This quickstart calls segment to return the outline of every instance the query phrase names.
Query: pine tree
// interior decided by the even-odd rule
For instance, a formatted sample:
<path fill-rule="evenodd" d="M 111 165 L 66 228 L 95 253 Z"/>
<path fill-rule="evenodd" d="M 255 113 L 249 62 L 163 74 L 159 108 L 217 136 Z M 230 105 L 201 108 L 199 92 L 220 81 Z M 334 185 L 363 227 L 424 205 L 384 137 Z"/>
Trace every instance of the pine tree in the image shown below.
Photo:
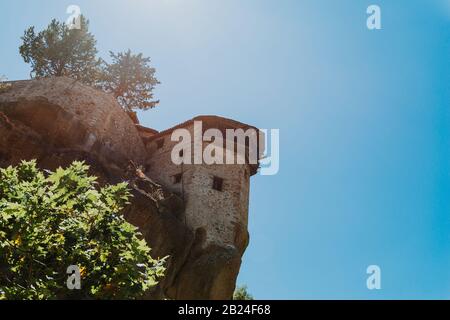
<path fill-rule="evenodd" d="M 104 63 L 101 77 L 100 86 L 102 89 L 113 94 L 123 108 L 128 111 L 135 109 L 147 110 L 155 107 L 159 102 L 159 100 L 153 100 L 153 91 L 156 85 L 160 83 L 155 76 L 155 69 L 150 66 L 150 58 L 146 58 L 141 54 L 134 54 L 129 50 L 125 52 L 116 53 L 110 52 L 112 63 Z"/>
<path fill-rule="evenodd" d="M 81 81 L 87 84 L 93 84 L 98 78 L 99 69 L 101 62 L 97 57 L 96 41 L 93 36 L 88 30 L 89 22 L 84 16 L 80 16 L 80 28 L 71 28 L 64 23 L 59 22 L 54 19 L 46 29 L 36 34 L 34 26 L 27 29 L 22 37 L 23 43 L 20 47 L 20 53 L 26 63 L 31 63 L 32 70 L 30 74 L 32 78 L 38 78 L 52 76 L 67 76 Z"/>

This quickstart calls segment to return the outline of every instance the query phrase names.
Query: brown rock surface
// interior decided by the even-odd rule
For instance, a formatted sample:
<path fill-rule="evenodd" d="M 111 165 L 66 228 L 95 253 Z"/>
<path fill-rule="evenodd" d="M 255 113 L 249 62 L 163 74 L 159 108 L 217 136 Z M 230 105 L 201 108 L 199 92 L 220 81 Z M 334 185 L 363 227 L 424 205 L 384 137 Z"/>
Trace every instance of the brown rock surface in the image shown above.
<path fill-rule="evenodd" d="M 141 164 L 145 163 L 146 149 L 133 122 L 110 95 L 83 85 L 71 79 L 61 77 L 36 80 L 11 82 L 10 88 L 0 89 L 0 167 L 17 164 L 21 160 L 36 159 L 40 168 L 53 170 L 60 166 L 66 166 L 74 160 L 83 160 L 91 166 L 91 172 L 99 177 L 100 183 L 115 183 L 129 180 L 134 196 L 131 204 L 124 212 L 126 218 L 138 227 L 151 247 L 153 257 L 169 256 L 167 274 L 156 291 L 148 298 L 197 299 L 231 299 L 248 235 L 246 228 L 240 232 L 243 236 L 245 246 L 204 246 L 202 231 L 193 232 L 185 223 L 184 205 L 182 200 L 156 184 L 137 169 Z"/>

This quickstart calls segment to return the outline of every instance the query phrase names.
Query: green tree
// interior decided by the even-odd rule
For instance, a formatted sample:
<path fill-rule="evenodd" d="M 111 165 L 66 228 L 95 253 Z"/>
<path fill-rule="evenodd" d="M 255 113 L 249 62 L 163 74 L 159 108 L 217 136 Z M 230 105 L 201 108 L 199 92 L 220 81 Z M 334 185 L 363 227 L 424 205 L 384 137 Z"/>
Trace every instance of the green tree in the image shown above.
<path fill-rule="evenodd" d="M 0 299 L 127 299 L 138 298 L 156 285 L 159 278 L 163 276 L 165 259 L 155 260 L 149 255 L 150 249 L 135 227 L 125 221 L 120 212 L 127 203 L 130 196 L 126 183 L 99 188 L 95 181 L 97 179 L 88 175 L 88 167 L 81 162 L 75 162 L 66 169 L 59 168 L 54 172 L 41 172 L 33 162 L 23 162 L 16 167 L 0 168 Z M 79 267 L 81 278 L 81 290 L 71 290 L 67 289 L 67 269 L 71 264 Z"/>
<path fill-rule="evenodd" d="M 245 286 L 238 286 L 235 291 L 233 295 L 233 300 L 252 300 L 254 299 L 252 295 L 248 293 L 248 291 L 247 286 L 243 285 Z"/>
<path fill-rule="evenodd" d="M 54 19 L 46 29 L 36 34 L 34 26 L 26 30 L 23 37 L 21 38 L 23 42 L 19 49 L 21 55 L 26 63 L 31 63 L 32 70 L 31 77 L 35 78 L 53 76 L 67 76 L 81 81 L 87 84 L 93 84 L 97 80 L 101 60 L 96 57 L 97 53 L 96 42 L 93 35 L 88 31 L 89 23 L 84 16 L 80 16 L 80 29 L 71 28 L 64 23 L 59 22 Z"/>
<path fill-rule="evenodd" d="M 141 54 L 134 54 L 129 50 L 125 52 L 114 53 L 110 52 L 112 62 L 103 64 L 100 86 L 102 89 L 113 94 L 123 108 L 128 111 L 135 109 L 147 110 L 154 107 L 160 102 L 157 100 L 153 100 L 153 91 L 155 87 L 159 82 L 155 76 L 155 69 L 150 66 L 150 58 L 146 58 Z"/>

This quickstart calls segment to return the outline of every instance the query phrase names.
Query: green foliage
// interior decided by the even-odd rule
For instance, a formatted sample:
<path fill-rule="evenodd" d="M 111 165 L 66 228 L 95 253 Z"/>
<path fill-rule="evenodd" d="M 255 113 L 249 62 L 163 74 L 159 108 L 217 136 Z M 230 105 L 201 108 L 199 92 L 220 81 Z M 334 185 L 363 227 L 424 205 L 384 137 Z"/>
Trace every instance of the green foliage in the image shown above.
<path fill-rule="evenodd" d="M 116 53 L 110 52 L 112 62 L 108 63 L 97 57 L 96 41 L 93 35 L 88 31 L 89 23 L 81 14 L 80 19 L 80 29 L 72 29 L 64 23 L 53 20 L 46 29 L 36 34 L 34 26 L 27 29 L 21 38 L 23 42 L 19 49 L 21 55 L 26 63 L 30 63 L 32 68 L 31 77 L 36 78 L 54 76 L 65 76 L 73 78 L 89 85 L 93 85 L 113 94 L 121 106 L 128 111 L 135 109 L 147 110 L 156 106 L 160 101 L 154 100 L 153 91 L 155 87 L 159 82 L 155 76 L 155 69 L 150 66 L 150 58 L 146 58 L 141 54 L 134 54 L 130 51 Z"/>
<path fill-rule="evenodd" d="M 155 76 L 155 69 L 149 66 L 150 58 L 144 58 L 142 54 L 132 54 L 130 50 L 126 52 L 115 53 L 110 52 L 112 63 L 104 63 L 101 76 L 100 87 L 106 91 L 113 93 L 119 103 L 125 110 L 130 111 L 133 109 L 139 109 L 146 110 L 154 107 L 160 102 L 153 100 L 153 93 L 154 88 L 159 82 Z"/>
<path fill-rule="evenodd" d="M 245 286 L 238 286 L 235 291 L 233 295 L 233 300 L 252 300 L 254 299 L 252 295 L 248 293 L 247 286 L 243 285 Z"/>
<path fill-rule="evenodd" d="M 21 55 L 26 63 L 31 63 L 32 68 L 31 77 L 66 76 L 82 81 L 87 84 L 91 84 L 95 82 L 98 77 L 101 60 L 97 59 L 96 41 L 93 36 L 88 30 L 89 22 L 82 16 L 80 16 L 80 29 L 71 29 L 64 23 L 59 22 L 54 19 L 46 29 L 36 34 L 34 26 L 26 30 L 22 38 L 23 42 L 19 49 Z"/>
<path fill-rule="evenodd" d="M 5 76 L 1 75 L 0 76 L 0 93 L 6 90 L 11 87 L 11 84 L 9 83 L 5 83 L 3 82 L 8 80 L 7 79 Z"/>
<path fill-rule="evenodd" d="M 149 255 L 150 249 L 135 227 L 127 222 L 120 213 L 123 207 L 127 205 L 130 195 L 125 183 L 98 188 L 95 177 L 88 176 L 88 167 L 81 162 L 75 162 L 67 169 L 58 169 L 54 172 L 43 173 L 36 168 L 36 163 L 32 162 L 23 162 L 16 167 L 0 168 L 0 299 L 123 299 L 138 298 L 156 285 L 159 278 L 163 276 L 165 259 L 155 260 Z M 69 290 L 66 285 L 68 276 L 66 272 L 69 265 L 76 265 L 80 268 L 81 282 L 81 290 Z"/>

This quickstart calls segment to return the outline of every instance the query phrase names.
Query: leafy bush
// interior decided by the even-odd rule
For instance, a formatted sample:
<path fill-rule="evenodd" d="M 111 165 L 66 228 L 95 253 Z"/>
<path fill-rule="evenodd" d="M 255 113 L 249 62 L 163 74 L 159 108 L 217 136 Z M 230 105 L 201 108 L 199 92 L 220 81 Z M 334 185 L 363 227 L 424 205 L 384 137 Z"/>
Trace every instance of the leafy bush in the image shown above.
<path fill-rule="evenodd" d="M 252 300 L 254 299 L 252 295 L 248 293 L 248 291 L 247 286 L 241 286 L 237 287 L 233 295 L 233 300 Z"/>
<path fill-rule="evenodd" d="M 11 84 L 10 83 L 6 83 L 7 79 L 5 76 L 1 75 L 0 76 L 0 93 L 5 90 L 9 88 L 10 86 L 11 88 Z"/>
<path fill-rule="evenodd" d="M 34 161 L 28 162 L 23 161 L 19 166 L 0 169 L 0 299 L 121 299 L 138 298 L 156 285 L 164 270 L 164 259 L 156 260 L 149 255 L 150 250 L 145 241 L 141 239 L 137 228 L 126 222 L 120 212 L 127 203 L 130 196 L 126 183 L 98 188 L 95 177 L 88 176 L 88 166 L 80 162 L 75 162 L 68 168 L 45 173 L 38 170 Z M 67 269 L 71 264 L 79 267 L 81 278 L 81 290 L 68 290 L 66 283 L 68 278 Z"/>

